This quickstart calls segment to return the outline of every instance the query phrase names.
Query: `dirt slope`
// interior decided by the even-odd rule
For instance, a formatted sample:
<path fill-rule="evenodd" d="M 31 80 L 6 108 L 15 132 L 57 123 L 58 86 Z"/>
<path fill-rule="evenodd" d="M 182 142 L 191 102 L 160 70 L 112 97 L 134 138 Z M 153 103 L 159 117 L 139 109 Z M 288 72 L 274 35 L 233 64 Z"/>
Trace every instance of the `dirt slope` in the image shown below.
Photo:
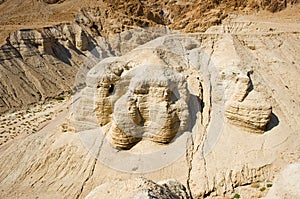
<path fill-rule="evenodd" d="M 129 1 L 123 0 L 119 1 L 111 0 L 75 0 L 53 1 L 31 0 L 2 0 L 0 3 L 0 43 L 2 43 L 9 33 L 19 29 L 28 28 L 37 28 L 52 25 L 63 22 L 69 22 L 74 21 L 74 16 L 83 9 L 90 8 L 94 8 L 101 11 L 100 14 L 104 32 L 119 32 L 134 26 L 147 27 L 161 24 L 167 25 L 172 29 L 182 30 L 186 32 L 191 32 L 202 31 L 212 25 L 218 24 L 231 13 L 252 13 L 261 10 L 267 10 L 271 12 L 276 12 L 284 9 L 289 5 L 297 3 L 297 0 L 275 0 L 243 1 L 213 0 L 197 1 L 193 0 L 185 1 L 172 1 L 166 0 L 158 2 L 154 0 L 146 1 L 133 0 Z"/>
<path fill-rule="evenodd" d="M 298 162 L 300 157 L 299 140 L 299 75 L 299 18 L 295 9 L 285 11 L 284 16 L 280 13 L 245 16 L 238 17 L 219 26 L 210 28 L 204 33 L 191 34 L 187 37 L 196 42 L 187 43 L 186 50 L 177 52 L 186 57 L 190 65 L 199 66 L 199 71 L 189 74 L 190 78 L 194 76 L 203 77 L 203 97 L 205 106 L 202 113 L 198 114 L 196 122 L 200 125 L 194 128 L 193 146 L 185 151 L 182 157 L 164 167 L 151 172 L 139 173 L 133 173 L 142 167 L 153 168 L 163 161 L 153 161 L 162 156 L 154 156 L 144 159 L 142 153 L 140 157 L 144 161 L 125 161 L 118 157 L 125 157 L 129 154 L 138 154 L 146 148 L 151 149 L 168 148 L 170 145 L 150 145 L 143 141 L 131 151 L 116 150 L 111 153 L 102 153 L 103 159 L 99 156 L 101 149 L 106 152 L 102 140 L 97 138 L 102 130 L 98 128 L 77 133 L 71 132 L 62 132 L 60 125 L 69 116 L 67 112 L 63 113 L 47 126 L 40 131 L 21 139 L 16 139 L 1 146 L 0 180 L 3 185 L 2 192 L 4 198 L 30 198 L 34 197 L 51 198 L 84 198 L 96 187 L 104 183 L 141 176 L 157 181 L 174 178 L 186 186 L 189 193 L 195 198 L 213 198 L 232 197 L 236 193 L 240 194 L 242 198 L 259 198 L 266 194 L 269 187 L 265 184 L 271 184 L 278 171 L 285 168 L 290 163 Z M 237 76 L 242 75 L 246 76 L 249 71 L 253 87 L 249 95 L 260 93 L 262 97 L 258 101 L 267 100 L 272 107 L 272 118 L 266 129 L 262 134 L 250 133 L 246 130 L 228 123 L 218 108 L 231 99 L 226 97 L 233 89 L 231 84 L 235 85 Z M 133 52 L 124 57 L 126 64 L 133 60 L 149 58 L 145 52 L 142 56 L 136 56 L 149 46 L 153 47 L 157 46 L 161 49 L 168 48 L 175 51 L 181 49 L 178 41 L 188 35 L 171 35 L 162 39 L 165 43 L 157 40 L 139 48 L 137 53 Z M 202 154 L 210 135 L 219 132 L 216 142 L 210 153 Z M 174 64 L 181 64 L 176 56 L 171 57 L 159 51 L 158 55 Z M 91 114 L 80 115 L 80 111 L 73 110 L 77 116 L 87 118 L 87 125 L 92 122 L 88 118 Z M 82 106 L 83 113 L 93 109 L 88 100 L 83 101 L 81 105 L 91 106 L 89 110 Z M 117 165 L 129 172 L 121 172 L 113 167 Z M 212 124 L 223 124 L 222 129 Z M 253 103 L 251 107 L 255 107 L 258 103 Z M 214 72 L 221 76 L 214 77 Z M 265 191 L 259 191 L 264 187 Z"/>
<path fill-rule="evenodd" d="M 293 12 L 297 12 L 296 0 L 286 1 L 203 1 L 164 1 L 158 2 L 153 0 L 147 1 L 134 0 L 130 1 L 94 0 L 89 1 L 71 0 L 60 1 L 16 0 L 7 1 L 3 0 L 0 5 L 0 69 L 2 76 L 0 80 L 0 92 L 2 97 L 0 101 L 0 112 L 11 111 L 16 108 L 23 108 L 28 105 L 53 97 L 71 90 L 78 68 L 95 47 L 99 48 L 102 53 L 99 59 L 112 55 L 118 46 L 118 34 L 124 31 L 138 27 L 166 27 L 172 30 L 179 30 L 183 32 L 194 32 L 203 31 L 213 25 L 219 24 L 233 14 L 244 13 L 255 13 L 260 10 L 266 10 L 265 15 L 270 15 L 270 12 L 276 12 L 289 7 L 296 7 Z"/>
<path fill-rule="evenodd" d="M 300 159 L 299 136 L 300 107 L 299 90 L 299 51 L 300 27 L 299 4 L 291 6 L 295 1 L 161 1 L 89 1 L 72 0 L 56 1 L 2 0 L 0 6 L 0 33 L 3 44 L 0 49 L 0 101 L 1 123 L 0 170 L 1 198 L 84 198 L 96 187 L 104 183 L 143 176 L 155 181 L 175 178 L 186 187 L 189 193 L 195 198 L 231 197 L 238 192 L 243 198 L 263 196 L 266 192 L 260 191 L 260 187 L 272 182 L 278 171 Z M 129 153 L 137 154 L 147 147 L 151 149 L 168 148 L 169 145 L 152 145 L 142 142 L 132 151 L 114 151 L 108 154 L 99 162 L 93 153 L 102 151 L 103 142 L 98 139 L 99 129 L 74 133 L 62 128 L 62 123 L 67 123 L 69 102 L 48 111 L 31 110 L 24 114 L 14 114 L 2 113 L 25 104 L 35 103 L 71 90 L 74 83 L 75 75 L 84 64 L 88 65 L 85 72 L 98 61 L 106 57 L 125 54 L 133 48 L 157 37 L 166 33 L 151 34 L 143 32 L 140 36 L 135 32 L 121 32 L 139 26 L 167 26 L 172 29 L 190 32 L 206 30 L 208 31 L 187 36 L 193 41 L 186 46 L 186 51 L 182 52 L 178 41 L 187 35 L 165 36 L 165 43 L 153 42 L 147 45 L 152 47 L 156 45 L 161 49 L 169 47 L 167 51 L 176 50 L 187 58 L 184 66 L 202 64 L 198 71 L 187 75 L 203 77 L 203 89 L 204 109 L 194 118 L 199 125 L 194 130 L 193 143 L 190 148 L 185 149 L 182 157 L 160 169 L 151 172 L 135 173 L 141 166 L 154 167 L 162 162 L 146 158 L 144 165 L 137 161 L 124 162 L 120 157 Z M 228 123 L 217 107 L 225 104 L 223 95 L 232 92 L 231 84 L 235 85 L 235 78 L 242 73 L 245 77 L 251 73 L 252 93 L 261 93 L 263 97 L 272 107 L 272 117 L 265 131 L 261 134 L 250 133 L 246 130 Z M 208 132 L 214 134 L 220 132 L 212 151 L 204 156 L 203 152 L 209 139 Z M 124 63 L 140 58 L 147 60 L 147 53 L 138 56 L 133 52 Z M 128 166 L 130 172 L 122 172 L 107 164 L 110 160 L 113 166 Z M 46 120 L 53 115 L 53 120 L 41 129 L 37 128 L 40 122 Z M 168 58 L 167 54 L 160 54 L 163 59 L 178 61 L 177 56 Z M 24 128 L 13 128 L 24 120 Z M 91 116 L 75 111 L 75 115 L 86 117 Z M 213 74 L 217 71 L 220 76 L 215 80 Z M 222 124 L 223 128 L 218 128 L 212 124 Z M 246 16 L 235 15 L 239 13 L 250 13 Z M 281 12 L 271 13 L 283 9 L 289 7 Z M 87 99 L 87 106 L 93 107 Z M 212 71 L 212 65 L 216 67 L 216 71 Z M 153 155 L 153 159 L 162 157 Z M 210 27 L 220 23 L 220 26 Z"/>

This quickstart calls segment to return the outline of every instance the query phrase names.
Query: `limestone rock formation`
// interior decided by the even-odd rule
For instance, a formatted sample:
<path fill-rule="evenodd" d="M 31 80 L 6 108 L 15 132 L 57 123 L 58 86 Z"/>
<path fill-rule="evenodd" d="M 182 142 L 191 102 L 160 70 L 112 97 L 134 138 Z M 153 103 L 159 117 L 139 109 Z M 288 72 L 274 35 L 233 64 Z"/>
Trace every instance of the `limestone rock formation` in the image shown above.
<path fill-rule="evenodd" d="M 0 79 L 0 92 L 1 96 L 0 103 L 0 113 L 2 113 L 26 107 L 31 104 L 44 101 L 49 98 L 54 98 L 59 95 L 71 93 L 73 87 L 81 87 L 84 83 L 87 71 L 96 63 L 100 60 L 109 56 L 116 54 L 120 55 L 125 52 L 124 47 L 127 51 L 152 39 L 164 34 L 166 30 L 162 29 L 157 31 L 140 30 L 135 33 L 125 32 L 119 37 L 116 36 L 118 42 L 124 42 L 130 40 L 130 42 L 126 44 L 120 50 L 114 43 L 115 41 L 112 37 L 109 42 L 102 38 L 97 41 L 91 37 L 90 33 L 79 25 L 74 23 L 68 24 L 63 23 L 52 27 L 47 27 L 36 30 L 20 30 L 15 32 L 8 37 L 6 43 L 0 47 L 0 70 L 3 78 Z M 145 40 L 140 39 L 147 34 L 149 38 Z M 123 37 L 124 34 L 130 35 L 130 38 Z M 78 81 L 81 77 L 82 81 Z"/>
<path fill-rule="evenodd" d="M 237 10 L 244 12 L 252 12 L 259 9 L 265 9 L 277 12 L 298 1 L 293 0 L 283 1 L 239 1 L 235 2 L 225 1 L 205 1 L 201 2 L 171 1 L 160 2 L 152 1 L 100 1 L 83 1 L 79 0 L 69 1 L 46 0 L 42 1 L 24 1 L 20 3 L 16 0 L 1 1 L 1 13 L 0 22 L 1 28 L 0 41 L 1 45 L 0 56 L 7 60 L 9 56 L 18 61 L 14 62 L 7 61 L 0 63 L 2 69 L 1 73 L 5 74 L 1 84 L 1 96 L 5 96 L 0 103 L 0 112 L 4 112 L 32 104 L 68 92 L 72 91 L 72 84 L 78 68 L 89 53 L 95 47 L 101 48 L 98 53 L 94 53 L 94 59 L 98 60 L 111 55 L 119 56 L 129 51 L 128 45 L 125 41 L 129 41 L 140 45 L 162 34 L 149 34 L 134 40 L 134 36 L 129 31 L 125 33 L 123 31 L 138 27 L 161 27 L 189 32 L 203 31 L 212 25 L 221 23 L 232 11 Z M 55 82 L 48 80 L 43 71 L 45 65 L 51 69 L 50 75 Z M 34 78 L 28 77 L 24 78 L 19 76 L 27 76 L 30 70 L 36 71 L 31 74 Z M 11 76 L 15 78 L 16 85 L 12 85 Z M 11 71 L 9 66 L 13 66 L 16 71 Z M 87 64 L 90 68 L 95 63 Z M 17 38 L 16 43 L 12 37 Z M 38 68 L 34 66 L 37 61 Z M 74 12 L 76 16 L 74 24 Z M 48 87 L 49 92 L 44 91 Z M 27 99 L 22 101 L 21 98 Z M 63 78 L 61 74 L 65 74 Z M 20 87 L 24 84 L 24 88 Z"/>
<path fill-rule="evenodd" d="M 134 144 L 143 137 L 146 137 L 156 142 L 163 143 L 168 143 L 173 139 L 179 130 L 186 130 L 184 125 L 188 122 L 187 113 L 187 102 L 188 100 L 186 84 L 183 77 L 170 69 L 163 66 L 150 65 L 148 66 L 142 66 L 137 69 L 123 78 L 128 81 L 129 77 L 133 77 L 129 85 L 128 92 L 123 95 L 115 104 L 113 118 L 112 129 L 110 129 L 110 134 L 112 142 L 116 147 L 126 148 Z M 115 89 L 118 89 L 117 84 Z M 123 83 L 123 89 L 125 86 Z"/>
<path fill-rule="evenodd" d="M 150 180 L 143 178 L 135 178 L 137 179 L 132 179 L 124 181 L 110 182 L 101 185 L 97 187 L 85 197 L 85 199 L 108 198 L 116 198 L 123 199 L 132 198 L 136 199 L 140 198 L 147 199 L 158 198 L 181 199 L 189 199 L 189 197 L 184 186 L 175 180 L 168 180 L 164 182 L 158 182 L 157 184 Z"/>
<path fill-rule="evenodd" d="M 257 192 L 262 193 L 256 188 L 244 195 L 240 190 L 249 187 L 253 184 L 272 182 L 277 173 L 289 164 L 299 161 L 299 127 L 300 123 L 299 86 L 299 24 L 293 23 L 253 22 L 244 17 L 236 21 L 212 28 L 210 32 L 184 35 L 174 34 L 158 38 L 117 57 L 108 58 L 101 61 L 91 70 L 84 68 L 88 73 L 79 75 L 85 82 L 70 102 L 69 111 L 62 112 L 58 117 L 36 133 L 14 139 L 0 147 L 1 157 L 0 172 L 1 198 L 84 198 L 99 185 L 100 194 L 110 194 L 101 190 L 116 190 L 111 183 L 117 182 L 118 187 L 124 188 L 127 183 L 133 187 L 142 184 L 146 185 L 144 191 L 138 193 L 145 198 L 149 192 L 148 185 L 157 191 L 168 194 L 184 195 L 184 189 L 175 182 L 163 183 L 158 186 L 146 180 L 128 180 L 141 176 L 155 182 L 174 178 L 185 187 L 189 196 L 193 198 L 207 198 L 232 197 L 236 194 L 240 194 L 241 198 L 256 197 Z M 163 128 L 168 142 L 163 145 L 143 136 L 152 129 L 162 129 L 166 121 L 177 115 L 181 123 L 174 138 L 172 128 Z M 121 133 L 128 129 L 142 129 L 142 135 L 136 136 L 142 139 L 130 148 L 132 136 L 125 137 L 125 142 L 117 141 L 128 150 L 115 149 L 111 138 L 119 124 Z M 225 118 L 227 114 L 247 131 L 262 128 L 272 105 L 272 112 L 266 134 L 248 133 L 229 124 L 231 118 Z M 155 118 L 148 107 L 153 107 L 161 125 L 148 128 L 146 119 Z M 252 123 L 246 124 L 244 116 L 253 109 L 256 116 L 248 119 Z M 228 108 L 230 104 L 245 108 L 245 112 Z M 60 131 L 61 123 L 67 123 L 71 130 Z M 117 36 L 130 41 L 131 33 Z M 160 76 L 150 76 L 152 67 Z M 272 20 L 276 20 L 276 15 L 271 15 Z M 106 52 L 119 51 L 115 48 Z M 71 40 L 66 45 L 73 46 Z M 176 98 L 169 94 L 170 89 Z M 124 122 L 117 117 L 122 115 Z M 247 71 L 253 71 L 248 77 Z M 14 51 L 7 50 L 7 55 Z M 135 131 L 124 135 L 132 135 Z M 174 82 L 180 83 L 174 87 Z M 8 121 L 13 124 L 13 118 Z M 258 121 L 259 116 L 263 122 Z"/>
<path fill-rule="evenodd" d="M 251 91 L 251 85 L 250 79 L 247 75 L 237 77 L 235 88 L 232 98 L 227 104 L 225 113 L 226 117 L 229 122 L 246 130 L 251 132 L 258 133 L 263 133 L 265 130 L 267 125 L 270 120 L 272 109 L 270 105 L 266 102 L 263 96 L 259 93 L 255 91 Z"/>
<path fill-rule="evenodd" d="M 90 110 L 90 115 L 94 114 L 97 118 L 98 126 L 103 127 L 107 133 L 108 138 L 115 148 L 129 149 L 143 139 L 147 139 L 159 143 L 170 143 L 176 135 L 181 132 L 190 131 L 190 114 L 189 107 L 191 94 L 188 88 L 188 83 L 184 78 L 181 67 L 180 72 L 175 63 L 165 65 L 159 56 L 161 52 L 156 49 L 150 50 L 142 49 L 130 53 L 131 58 L 130 65 L 125 59 L 127 56 L 120 58 L 103 60 L 90 71 L 87 76 L 87 85 L 79 102 L 88 100 L 90 98 L 94 99 L 93 104 L 81 104 L 86 107 L 90 106 L 95 108 Z M 84 108 L 80 105 L 75 108 L 71 116 L 71 120 L 76 131 L 85 130 L 78 126 L 78 122 L 83 122 L 84 118 L 76 118 L 77 113 Z M 193 85 L 189 85 L 190 88 L 195 87 L 194 90 L 202 83 L 198 79 L 198 84 Z M 95 93 L 91 95 L 85 95 L 86 90 L 90 90 Z M 202 94 L 198 93 L 198 101 L 200 104 Z M 147 57 L 139 56 L 141 54 L 147 54 Z"/>
<path fill-rule="evenodd" d="M 44 101 L 48 98 L 53 98 L 61 94 L 70 93 L 77 72 L 80 64 L 85 58 L 84 54 L 79 54 L 76 46 L 82 46 L 83 40 L 75 35 L 85 33 L 80 32 L 80 26 L 66 24 L 61 24 L 56 26 L 37 30 L 20 30 L 12 34 L 8 37 L 5 45 L 1 46 L 0 51 L 0 69 L 3 77 L 0 81 L 1 89 L 0 112 L 11 111 L 15 108 L 23 107 L 40 101 Z M 87 50 L 81 47 L 79 51 Z M 90 43 L 92 43 L 91 38 L 89 38 Z"/>
<path fill-rule="evenodd" d="M 276 12 L 285 9 L 288 5 L 297 3 L 297 0 L 289 0 L 285 1 L 277 0 L 268 1 L 264 0 L 242 1 L 226 1 L 222 0 L 210 1 L 208 0 L 199 2 L 197 1 L 171 1 L 165 0 L 161 2 L 158 2 L 154 0 L 146 1 L 141 1 L 133 0 L 129 2 L 124 0 L 118 1 L 106 0 L 101 7 L 94 6 L 82 9 L 82 13 L 78 15 L 78 18 L 85 18 L 87 23 L 83 23 L 105 36 L 106 36 L 136 27 L 149 27 L 165 25 L 169 27 L 173 30 L 181 30 L 185 32 L 195 32 L 204 31 L 213 25 L 219 24 L 232 12 L 237 11 L 249 13 L 258 11 L 259 10 L 267 10 L 272 12 Z"/>
<path fill-rule="evenodd" d="M 226 116 L 229 122 L 242 128 L 248 131 L 256 133 L 261 133 L 265 132 L 265 129 L 267 125 L 270 120 L 271 112 L 271 106 L 267 104 L 261 104 L 258 100 L 256 101 L 252 100 L 254 101 L 243 102 L 245 103 L 233 102 L 228 104 L 226 108 Z"/>
<path fill-rule="evenodd" d="M 68 47 L 64 44 L 70 40 L 74 45 L 82 40 L 77 40 L 71 36 L 75 31 L 76 27 L 68 24 L 62 24 L 52 28 L 46 28 L 39 30 L 21 30 L 16 32 L 9 37 L 6 44 L 1 47 L 0 52 L 0 69 L 3 76 L 1 79 L 1 89 L 0 112 L 11 111 L 15 108 L 22 107 L 45 100 L 50 97 L 52 98 L 64 93 L 69 93 L 72 88 L 76 72 L 78 71 L 79 61 L 85 59 L 83 55 L 78 54 L 73 46 Z"/>

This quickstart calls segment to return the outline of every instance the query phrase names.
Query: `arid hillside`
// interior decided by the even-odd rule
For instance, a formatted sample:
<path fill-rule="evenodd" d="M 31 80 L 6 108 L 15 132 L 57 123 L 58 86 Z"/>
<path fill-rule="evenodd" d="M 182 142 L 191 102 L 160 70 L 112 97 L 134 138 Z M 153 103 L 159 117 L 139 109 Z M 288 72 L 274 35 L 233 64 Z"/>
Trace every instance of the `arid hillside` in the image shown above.
<path fill-rule="evenodd" d="M 220 199 L 237 198 L 255 199 L 264 197 L 268 199 L 300 198 L 299 170 L 300 150 L 300 81 L 300 4 L 295 0 L 206 0 L 202 1 L 166 0 L 159 1 L 151 0 L 0 0 L 0 199 L 39 198 L 93 199 L 102 198 L 146 198 Z"/>
<path fill-rule="evenodd" d="M 3 114 L 1 130 L 1 151 L 0 177 L 2 198 L 98 198 L 150 198 L 154 196 L 158 198 L 222 198 L 260 198 L 265 196 L 271 199 L 277 198 L 267 193 L 277 194 L 278 198 L 300 196 L 297 187 L 298 179 L 291 173 L 300 171 L 296 163 L 300 160 L 299 135 L 300 107 L 299 100 L 299 42 L 300 38 L 299 23 L 291 22 L 291 17 L 286 17 L 288 12 L 277 23 L 282 12 L 268 17 L 278 16 L 276 20 L 256 15 L 238 17 L 234 19 L 225 21 L 220 25 L 211 27 L 204 33 L 176 34 L 151 33 L 139 29 L 119 34 L 118 39 L 110 40 L 115 51 L 108 51 L 120 55 L 108 57 L 96 63 L 88 70 L 83 88 L 64 103 L 54 103 L 44 106 L 36 106 L 25 111 Z M 84 41 L 68 36 L 74 49 L 84 49 Z M 287 176 L 280 177 L 280 172 L 291 164 L 291 170 L 286 170 Z M 106 55 L 103 47 L 96 48 L 100 55 Z M 139 40 L 152 37 L 151 41 L 143 44 Z M 277 182 L 275 176 L 283 180 Z M 68 40 L 59 40 L 62 44 Z M 273 184 L 276 189 L 271 191 Z M 42 45 L 37 49 L 43 50 Z"/>
<path fill-rule="evenodd" d="M 93 63 L 111 55 L 120 55 L 118 44 L 118 35 L 127 30 L 139 27 L 147 28 L 152 27 L 166 28 L 170 30 L 178 30 L 182 32 L 195 32 L 204 31 L 212 25 L 221 24 L 223 19 L 244 13 L 250 14 L 265 10 L 267 14 L 280 11 L 288 7 L 295 7 L 296 1 L 200 1 L 140 1 L 136 0 L 130 1 L 93 0 L 89 1 L 73 0 L 59 1 L 15 0 L 7 1 L 3 0 L 0 5 L 0 69 L 2 76 L 0 80 L 0 113 L 15 110 L 65 94 L 71 92 L 78 69 L 83 65 L 87 65 L 87 68 L 91 67 L 90 60 L 94 59 Z M 143 38 L 138 44 L 144 43 L 152 39 L 153 35 L 149 38 Z M 96 49 L 102 52 L 95 57 L 91 50 Z"/>
<path fill-rule="evenodd" d="M 85 21 L 90 27 L 95 28 L 103 34 L 120 32 L 135 27 L 148 27 L 158 25 L 167 25 L 169 28 L 189 32 L 203 31 L 212 25 L 220 24 L 222 20 L 232 13 L 254 13 L 260 10 L 266 10 L 271 12 L 275 12 L 283 10 L 288 6 L 296 4 L 298 0 L 253 0 L 249 1 L 239 0 L 232 1 L 226 0 L 206 0 L 201 2 L 194 0 L 164 0 L 158 2 L 154 0 L 147 1 L 141 0 L 133 0 L 129 1 L 123 0 L 120 1 L 112 0 L 26 0 L 0 0 L 0 26 L 1 43 L 4 41 L 8 33 L 21 29 L 33 29 L 41 27 L 49 26 L 64 22 L 74 22 L 74 16 L 80 13 L 87 15 L 91 15 L 93 21 Z"/>

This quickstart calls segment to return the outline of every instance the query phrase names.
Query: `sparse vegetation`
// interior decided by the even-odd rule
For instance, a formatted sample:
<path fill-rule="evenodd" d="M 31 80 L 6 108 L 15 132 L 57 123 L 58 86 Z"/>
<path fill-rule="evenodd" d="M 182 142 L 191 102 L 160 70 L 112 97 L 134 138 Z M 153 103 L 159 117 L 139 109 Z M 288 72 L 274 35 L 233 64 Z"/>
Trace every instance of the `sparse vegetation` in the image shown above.
<path fill-rule="evenodd" d="M 39 104 L 31 108 L 27 108 L 27 109 L 22 111 L 16 112 L 12 114 L 8 113 L 7 115 L 0 116 L 0 145 L 1 145 L 23 133 L 28 135 L 37 132 L 40 125 L 53 119 L 55 115 L 64 110 L 58 109 L 53 109 L 61 101 L 52 101 L 45 104 Z M 66 97 L 60 96 L 57 100 L 62 100 Z"/>
<path fill-rule="evenodd" d="M 272 184 L 267 184 L 266 187 L 268 188 L 272 187 Z"/>
<path fill-rule="evenodd" d="M 240 198 L 240 195 L 237 193 L 235 193 L 233 197 L 232 198 L 232 199 L 239 198 Z"/>
<path fill-rule="evenodd" d="M 266 190 L 266 187 L 261 187 L 259 190 L 262 192 Z"/>
<path fill-rule="evenodd" d="M 55 98 L 55 99 L 59 101 L 62 101 L 66 98 L 63 96 L 59 96 Z"/>

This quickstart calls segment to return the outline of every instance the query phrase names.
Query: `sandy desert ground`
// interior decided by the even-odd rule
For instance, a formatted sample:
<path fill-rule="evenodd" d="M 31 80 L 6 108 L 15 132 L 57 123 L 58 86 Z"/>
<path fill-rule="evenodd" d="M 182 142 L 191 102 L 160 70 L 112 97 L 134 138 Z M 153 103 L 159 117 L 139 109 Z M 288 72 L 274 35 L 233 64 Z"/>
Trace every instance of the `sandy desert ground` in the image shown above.
<path fill-rule="evenodd" d="M 169 146 L 143 140 L 130 149 L 123 150 L 110 148 L 103 148 L 111 153 L 101 156 L 101 147 L 107 144 L 103 138 L 108 134 L 114 120 L 109 121 L 107 126 L 98 126 L 100 116 L 94 119 L 95 110 L 89 98 L 78 98 L 68 95 L 30 106 L 25 109 L 0 115 L 0 152 L 1 156 L 0 173 L 1 190 L 4 198 L 86 198 L 96 198 L 97 190 L 107 198 L 116 193 L 120 195 L 119 191 L 125 187 L 124 182 L 141 176 L 157 182 L 173 178 L 186 187 L 185 192 L 196 198 L 226 199 L 231 198 L 265 198 L 270 199 L 279 198 L 300 197 L 298 179 L 300 152 L 299 136 L 300 102 L 299 78 L 300 74 L 300 11 L 300 5 L 296 4 L 278 13 L 263 11 L 249 15 L 233 13 L 219 25 L 210 27 L 207 31 L 188 35 L 173 34 L 150 42 L 121 56 L 116 63 L 112 61 L 102 64 L 108 68 L 114 64 L 121 68 L 138 68 L 149 62 L 153 64 L 167 64 L 175 70 L 177 66 L 195 65 L 199 64 L 198 70 L 178 70 L 181 75 L 188 78 L 189 92 L 194 95 L 199 91 L 199 81 L 203 87 L 203 96 L 199 97 L 205 106 L 195 114 L 197 119 L 191 131 L 195 133 L 191 135 L 192 143 L 187 139 L 183 155 L 175 161 L 159 169 L 137 173 L 142 166 L 148 169 L 160 164 L 154 156 L 142 162 L 144 153 L 137 160 L 143 166 L 135 165 L 135 158 L 124 162 L 117 157 L 141 153 L 145 149 L 156 151 Z M 4 26 L 0 27 L 0 44 L 6 34 L 20 28 L 36 28 L 56 24 L 64 16 L 65 21 L 72 21 L 74 13 L 79 12 L 80 8 L 86 6 L 87 1 L 79 1 L 75 3 L 81 6 L 73 7 L 70 1 L 56 5 L 51 5 L 44 17 L 31 21 L 33 14 L 44 4 L 34 4 L 34 0 L 26 2 L 25 6 L 33 6 L 32 13 L 28 13 L 20 24 L 15 24 L 22 16 L 16 15 L 6 22 L 0 21 Z M 223 110 L 217 108 L 221 104 L 223 109 L 233 98 L 229 97 L 237 91 L 247 96 L 240 101 L 253 97 L 247 106 L 251 109 L 265 100 L 272 108 L 271 118 L 264 131 L 250 131 L 247 122 L 229 123 L 230 118 L 220 114 Z M 212 150 L 204 155 L 204 151 L 208 138 L 206 133 L 211 132 L 220 132 Z M 250 80 L 253 89 L 238 89 L 239 77 Z M 186 46 L 184 59 L 169 52 L 175 51 Z M 108 113 L 109 117 L 115 118 L 126 109 L 120 108 Z M 11 12 L 22 12 L 16 6 L 6 11 L 0 10 L 3 16 Z M 89 85 L 81 92 L 90 94 L 90 87 L 96 90 L 101 86 Z M 114 168 L 112 164 L 119 164 L 123 170 L 129 168 L 130 172 Z M 174 46 L 173 41 L 182 41 L 182 47 Z M 259 116 L 249 114 L 245 116 L 250 120 Z M 216 71 L 219 72 L 216 79 L 211 79 Z M 76 129 L 80 122 L 84 123 L 80 130 Z M 175 144 L 181 140 L 176 138 L 170 145 Z M 124 86 L 120 96 L 129 88 Z M 135 70 L 129 69 L 132 78 Z M 100 139 L 96 137 L 106 131 Z M 212 62 L 216 70 L 210 68 Z M 205 60 L 203 53 L 210 58 Z M 159 155 L 163 157 L 168 151 Z M 118 85 L 118 79 L 113 85 Z"/>

